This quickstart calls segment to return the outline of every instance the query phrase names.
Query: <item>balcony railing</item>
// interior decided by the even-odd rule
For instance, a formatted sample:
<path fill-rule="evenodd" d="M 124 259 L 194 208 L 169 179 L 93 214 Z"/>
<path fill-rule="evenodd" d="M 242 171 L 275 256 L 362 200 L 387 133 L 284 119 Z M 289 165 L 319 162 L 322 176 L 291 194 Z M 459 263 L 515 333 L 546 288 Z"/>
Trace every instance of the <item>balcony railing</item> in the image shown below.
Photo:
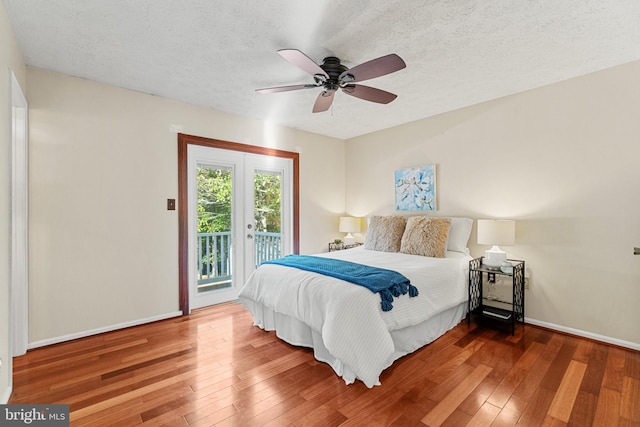
<path fill-rule="evenodd" d="M 254 250 L 255 269 L 264 262 L 282 257 L 282 244 L 281 233 L 259 232 L 254 232 L 255 252 Z"/>
<path fill-rule="evenodd" d="M 227 287 L 231 287 L 232 273 L 231 246 L 232 241 L 231 232 L 217 232 L 213 233 L 197 233 L 198 275 L 197 282 L 198 290 L 208 290 Z M 257 268 L 262 262 L 282 257 L 282 239 L 280 233 L 254 232 L 254 253 L 255 267 Z"/>

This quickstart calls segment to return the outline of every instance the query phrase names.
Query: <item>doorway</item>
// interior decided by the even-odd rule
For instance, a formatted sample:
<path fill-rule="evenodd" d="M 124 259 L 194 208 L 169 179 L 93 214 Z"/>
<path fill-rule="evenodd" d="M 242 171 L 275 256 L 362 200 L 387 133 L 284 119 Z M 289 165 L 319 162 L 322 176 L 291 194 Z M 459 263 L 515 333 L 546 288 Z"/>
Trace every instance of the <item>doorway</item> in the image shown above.
<path fill-rule="evenodd" d="M 11 72 L 11 128 L 12 132 L 11 153 L 11 260 L 10 292 L 11 298 L 10 310 L 11 338 L 11 356 L 25 355 L 28 345 L 28 104 L 13 72 Z"/>
<path fill-rule="evenodd" d="M 200 146 L 189 146 L 188 151 L 188 174 L 189 258 L 192 267 L 189 271 L 190 308 L 198 308 L 237 299 L 238 291 L 248 277 L 262 261 L 278 258 L 291 251 L 291 160 L 264 155 Z"/>
<path fill-rule="evenodd" d="M 185 315 L 193 309 L 235 299 L 246 279 L 261 262 L 298 251 L 298 174 L 299 154 L 291 152 L 179 134 L 179 262 L 180 308 Z"/>

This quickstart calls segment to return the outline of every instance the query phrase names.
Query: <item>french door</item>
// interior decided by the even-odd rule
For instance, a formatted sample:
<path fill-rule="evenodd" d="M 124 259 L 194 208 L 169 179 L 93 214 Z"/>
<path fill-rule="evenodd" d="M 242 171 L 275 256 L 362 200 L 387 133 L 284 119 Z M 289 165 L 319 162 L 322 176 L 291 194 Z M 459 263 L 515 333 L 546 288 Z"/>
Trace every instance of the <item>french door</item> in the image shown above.
<path fill-rule="evenodd" d="M 236 299 L 240 289 L 248 277 L 260 263 L 292 252 L 292 160 L 284 158 L 190 144 L 187 150 L 188 168 L 188 214 L 189 306 L 193 309 Z"/>

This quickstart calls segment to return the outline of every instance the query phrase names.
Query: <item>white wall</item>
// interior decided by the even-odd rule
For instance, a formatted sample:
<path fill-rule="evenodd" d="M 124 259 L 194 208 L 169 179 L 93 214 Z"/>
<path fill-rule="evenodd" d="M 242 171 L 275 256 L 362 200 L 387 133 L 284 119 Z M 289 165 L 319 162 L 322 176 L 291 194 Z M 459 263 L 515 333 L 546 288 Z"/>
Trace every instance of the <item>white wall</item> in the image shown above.
<path fill-rule="evenodd" d="M 0 403 L 4 403 L 8 399 L 8 395 L 11 373 L 9 369 L 10 355 L 9 351 L 10 343 L 9 327 L 10 311 L 9 307 L 10 295 L 10 268 L 11 184 L 11 125 L 11 117 L 10 70 L 15 74 L 20 85 L 24 90 L 25 84 L 25 65 L 9 23 L 4 4 L 0 2 L 0 243 L 0 296 L 0 359 L 3 363 L 0 369 Z"/>
<path fill-rule="evenodd" d="M 300 251 L 306 253 L 322 251 L 336 233 L 338 216 L 344 211 L 344 141 L 280 127 L 174 101 L 29 67 L 27 71 L 27 97 L 30 108 L 30 343 L 40 344 L 71 335 L 178 312 L 178 211 L 166 211 L 166 198 L 177 198 L 177 135 L 168 131 L 172 124 L 182 125 L 184 133 L 231 141 L 300 152 Z"/>
<path fill-rule="evenodd" d="M 576 330 L 640 345 L 640 256 L 633 256 L 633 246 L 640 246 L 640 85 L 640 61 L 630 64 L 357 138 L 347 140 L 347 211 L 359 215 L 394 213 L 393 170 L 427 164 L 437 164 L 438 215 L 462 215 L 478 218 L 500 217 L 517 219 L 516 245 L 507 249 L 510 257 L 525 260 L 531 284 L 526 293 L 526 316 L 535 322 Z M 485 247 L 476 246 L 475 226 L 471 237 L 472 255 L 481 256 Z"/>

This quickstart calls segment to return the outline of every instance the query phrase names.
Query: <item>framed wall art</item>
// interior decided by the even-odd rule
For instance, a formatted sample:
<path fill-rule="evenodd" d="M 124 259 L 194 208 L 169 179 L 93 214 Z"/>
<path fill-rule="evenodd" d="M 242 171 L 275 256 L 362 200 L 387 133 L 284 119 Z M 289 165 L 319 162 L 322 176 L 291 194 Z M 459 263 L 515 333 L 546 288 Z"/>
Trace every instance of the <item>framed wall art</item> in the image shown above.
<path fill-rule="evenodd" d="M 436 204 L 436 165 L 428 165 L 424 166 L 405 169 L 395 171 L 395 198 L 396 210 L 401 211 L 435 211 L 437 207 Z"/>

